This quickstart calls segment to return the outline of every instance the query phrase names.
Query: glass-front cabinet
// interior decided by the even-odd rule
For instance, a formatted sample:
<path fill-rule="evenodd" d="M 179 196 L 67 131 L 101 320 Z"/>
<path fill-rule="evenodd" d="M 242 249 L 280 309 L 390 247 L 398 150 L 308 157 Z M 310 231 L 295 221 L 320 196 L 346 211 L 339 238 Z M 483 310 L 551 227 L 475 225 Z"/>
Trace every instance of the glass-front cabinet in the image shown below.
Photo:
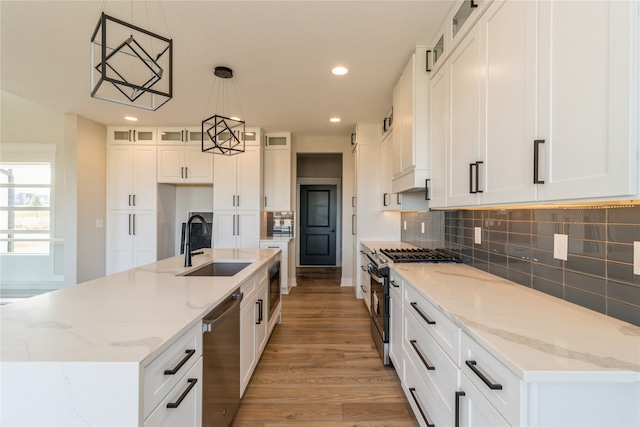
<path fill-rule="evenodd" d="M 196 127 L 182 128 L 179 127 L 175 128 L 158 128 L 158 142 L 161 144 L 165 143 L 174 144 L 183 142 L 188 143 L 201 143 L 202 139 L 202 131 L 200 127 Z"/>

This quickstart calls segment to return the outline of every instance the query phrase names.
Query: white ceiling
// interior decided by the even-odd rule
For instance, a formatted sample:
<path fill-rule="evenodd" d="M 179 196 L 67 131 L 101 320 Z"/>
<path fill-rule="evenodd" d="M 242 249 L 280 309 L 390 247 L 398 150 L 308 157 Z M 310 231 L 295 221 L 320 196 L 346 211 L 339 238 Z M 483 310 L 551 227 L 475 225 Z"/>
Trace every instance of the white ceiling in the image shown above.
<path fill-rule="evenodd" d="M 213 81 L 213 67 L 221 65 L 234 69 L 233 83 L 248 126 L 260 126 L 267 131 L 287 131 L 308 135 L 349 135 L 355 122 L 380 122 L 391 105 L 392 89 L 415 45 L 429 44 L 452 5 L 452 1 L 328 1 L 294 0 L 286 1 L 159 1 L 154 0 L 114 1 L 0 1 L 1 59 L 1 89 L 5 91 L 65 113 L 74 113 L 107 125 L 125 124 L 124 115 L 137 115 L 139 126 L 199 126 L 202 119 L 215 114 L 215 99 L 209 99 Z M 174 40 L 174 98 L 155 112 L 90 98 L 90 39 L 102 12 Z M 349 74 L 341 77 L 331 76 L 330 69 L 337 64 L 350 68 Z M 340 124 L 328 123 L 331 116 L 342 117 Z"/>

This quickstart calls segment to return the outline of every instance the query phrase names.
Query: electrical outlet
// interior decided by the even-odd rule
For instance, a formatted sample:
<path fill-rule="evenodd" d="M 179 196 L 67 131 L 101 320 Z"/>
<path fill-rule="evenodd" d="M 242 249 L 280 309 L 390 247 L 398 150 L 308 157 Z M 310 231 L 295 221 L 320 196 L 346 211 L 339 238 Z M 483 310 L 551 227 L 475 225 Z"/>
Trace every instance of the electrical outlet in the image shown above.
<path fill-rule="evenodd" d="M 634 243 L 633 264 L 633 273 L 636 275 L 640 275 L 640 241 L 635 241 Z"/>
<path fill-rule="evenodd" d="M 424 234 L 425 232 L 425 226 L 424 222 L 421 222 L 421 233 Z"/>
<path fill-rule="evenodd" d="M 482 238 L 481 239 L 482 232 L 481 227 L 475 227 L 474 230 L 475 235 L 474 242 L 476 244 L 481 244 Z"/>
<path fill-rule="evenodd" d="M 403 221 L 403 228 L 406 232 L 407 228 L 407 221 L 405 221 L 407 220 Z"/>
<path fill-rule="evenodd" d="M 568 235 L 562 234 L 554 234 L 554 258 L 562 260 L 567 261 L 568 249 Z"/>

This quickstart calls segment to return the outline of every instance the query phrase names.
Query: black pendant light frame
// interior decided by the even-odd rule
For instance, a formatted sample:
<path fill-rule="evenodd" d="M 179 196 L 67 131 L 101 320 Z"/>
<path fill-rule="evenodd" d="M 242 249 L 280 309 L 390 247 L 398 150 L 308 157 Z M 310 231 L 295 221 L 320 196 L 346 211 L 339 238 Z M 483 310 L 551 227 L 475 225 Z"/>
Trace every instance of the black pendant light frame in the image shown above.
<path fill-rule="evenodd" d="M 102 13 L 91 39 L 91 59 L 92 71 L 91 82 L 92 86 L 91 97 L 154 111 L 158 109 L 172 98 L 173 86 L 173 45 L 172 40 Z M 145 76 L 135 82 L 126 70 L 116 63 L 123 58 L 132 61 L 139 73 Z M 134 33 L 140 36 L 145 37 L 161 46 L 160 52 L 153 57 L 134 36 Z M 126 32 L 130 35 L 114 47 L 108 44 L 108 28 L 114 28 L 120 33 Z M 96 45 L 100 48 L 99 64 L 95 64 L 97 56 Z M 155 88 L 162 80 L 166 89 Z"/>

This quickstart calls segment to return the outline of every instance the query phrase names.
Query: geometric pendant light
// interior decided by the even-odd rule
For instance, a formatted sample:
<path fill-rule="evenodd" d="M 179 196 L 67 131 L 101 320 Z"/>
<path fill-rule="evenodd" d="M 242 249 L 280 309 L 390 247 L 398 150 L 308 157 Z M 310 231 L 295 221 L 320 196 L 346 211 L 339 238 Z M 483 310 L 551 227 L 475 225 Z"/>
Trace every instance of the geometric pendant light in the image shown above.
<path fill-rule="evenodd" d="M 153 33 L 102 13 L 91 39 L 91 97 L 154 111 L 172 99 L 172 66 L 173 61 L 172 40 Z"/>
<path fill-rule="evenodd" d="M 230 156 L 245 152 L 245 121 L 235 117 L 226 117 L 228 115 L 216 114 L 202 121 L 202 152 L 206 152 L 216 154 Z M 227 81 L 233 77 L 233 70 L 227 67 L 219 66 L 214 69 L 214 75 L 220 79 L 214 79 L 211 91 L 212 93 L 218 81 L 218 89 L 216 105 L 218 109 L 218 102 L 222 96 L 222 102 L 223 114 L 227 105 L 228 96 Z"/>

